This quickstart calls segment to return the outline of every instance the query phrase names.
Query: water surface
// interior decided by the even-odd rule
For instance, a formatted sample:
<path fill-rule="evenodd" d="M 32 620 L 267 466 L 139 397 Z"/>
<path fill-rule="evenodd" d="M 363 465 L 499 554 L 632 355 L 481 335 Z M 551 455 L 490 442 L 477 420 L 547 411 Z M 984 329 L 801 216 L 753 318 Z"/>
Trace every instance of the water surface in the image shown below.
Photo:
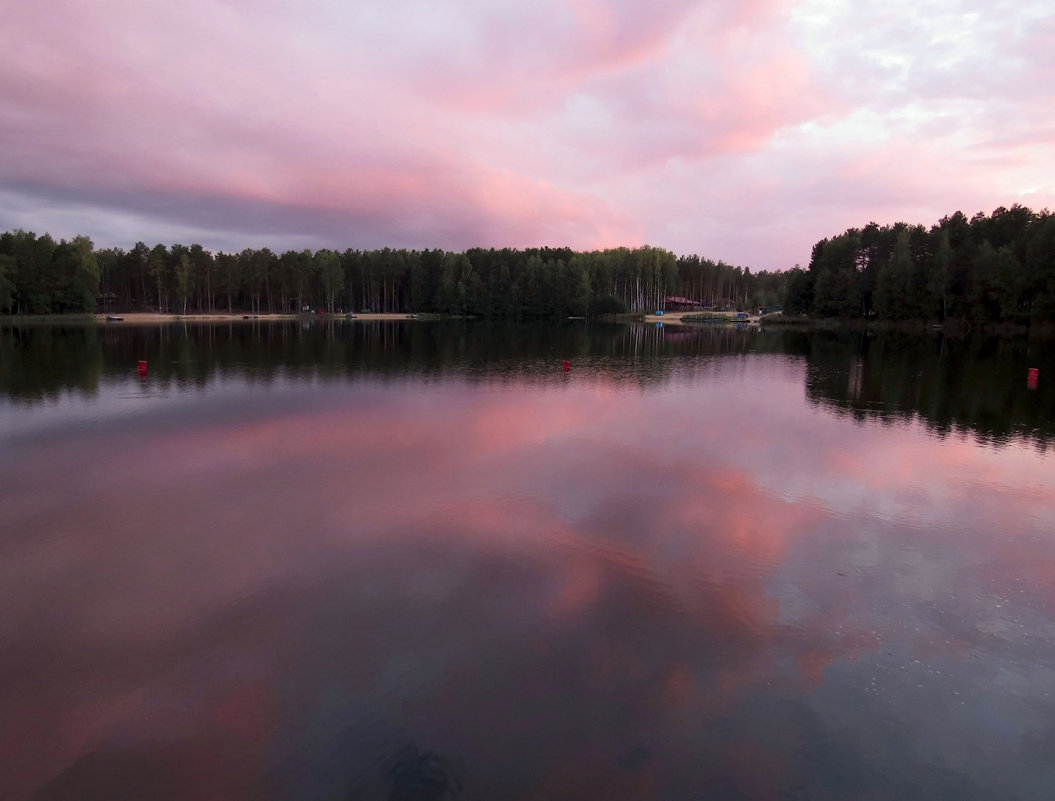
<path fill-rule="evenodd" d="M 1048 799 L 1055 780 L 1055 464 L 1051 349 L 1026 342 L 585 325 L 529 327 L 336 323 L 0 330 L 0 708 L 0 798 L 543 799 Z M 1025 386 L 1028 366 L 1041 368 L 1038 388 Z"/>

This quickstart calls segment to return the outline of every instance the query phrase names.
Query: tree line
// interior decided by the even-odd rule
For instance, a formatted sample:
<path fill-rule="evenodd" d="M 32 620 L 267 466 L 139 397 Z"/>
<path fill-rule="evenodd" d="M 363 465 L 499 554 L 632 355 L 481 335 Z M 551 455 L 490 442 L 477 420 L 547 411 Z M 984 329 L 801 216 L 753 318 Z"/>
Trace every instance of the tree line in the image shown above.
<path fill-rule="evenodd" d="M 851 228 L 837 236 L 823 239 L 813 247 L 809 268 L 790 270 L 785 312 L 830 317 L 872 317 L 889 320 L 961 320 L 970 324 L 1014 323 L 1027 325 L 1055 320 L 1055 216 L 1046 209 L 1038 213 L 1017 204 L 1009 208 L 999 207 L 990 216 L 980 212 L 969 219 L 959 211 L 926 228 L 901 222 L 881 227 L 873 221 L 863 228 Z"/>
<path fill-rule="evenodd" d="M 218 312 L 289 313 L 310 309 L 404 313 L 434 313 L 490 317 L 527 318 L 662 309 L 666 296 L 684 297 L 707 305 L 742 309 L 778 303 L 786 292 L 785 273 L 758 272 L 693 255 L 678 257 L 666 250 L 649 246 L 584 252 L 563 248 L 437 250 L 299 250 L 277 254 L 268 249 L 245 249 L 238 253 L 213 253 L 198 244 L 149 247 L 140 241 L 130 249 L 95 249 L 90 239 L 80 235 L 69 242 L 17 229 L 0 235 L 0 311 L 27 314 L 78 312 L 156 311 L 183 314 Z"/>

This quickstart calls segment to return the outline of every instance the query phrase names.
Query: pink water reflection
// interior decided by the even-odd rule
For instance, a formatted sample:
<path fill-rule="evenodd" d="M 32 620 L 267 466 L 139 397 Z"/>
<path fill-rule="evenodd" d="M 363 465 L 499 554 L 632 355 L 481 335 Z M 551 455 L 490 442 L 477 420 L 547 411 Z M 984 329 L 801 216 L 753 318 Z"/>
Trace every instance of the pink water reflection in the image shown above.
<path fill-rule="evenodd" d="M 891 750 L 912 749 L 931 709 L 916 699 L 914 685 L 973 693 L 1018 665 L 1015 682 L 986 694 L 984 704 L 1022 746 L 999 751 L 1003 764 L 980 776 L 966 755 L 949 768 L 956 779 L 989 791 L 1021 773 L 1020 798 L 1036 777 L 1027 743 L 1044 732 L 1019 713 L 1021 702 L 1049 710 L 1055 637 L 1035 626 L 1054 610 L 1055 473 L 1046 457 L 1025 448 L 985 449 L 965 439 L 938 440 L 916 424 L 859 424 L 806 405 L 796 363 L 760 357 L 643 390 L 575 374 L 564 384 L 446 382 L 328 390 L 233 424 L 205 401 L 191 424 L 172 426 L 143 417 L 122 434 L 102 437 L 87 429 L 0 457 L 1 555 L 0 735 L 6 750 L 0 781 L 13 798 L 117 797 L 132 786 L 155 798 L 389 797 L 387 766 L 408 743 L 449 759 L 469 798 L 689 797 L 719 786 L 758 799 L 832 786 L 827 764 L 843 758 L 863 777 L 875 764 L 863 731 L 880 726 Z M 950 752 L 985 749 L 990 733 L 965 710 L 945 704 Z M 890 671 L 883 723 L 856 692 Z M 933 765 L 916 753 L 901 768 L 918 787 L 931 787 Z M 832 716 L 857 708 L 861 732 Z"/>

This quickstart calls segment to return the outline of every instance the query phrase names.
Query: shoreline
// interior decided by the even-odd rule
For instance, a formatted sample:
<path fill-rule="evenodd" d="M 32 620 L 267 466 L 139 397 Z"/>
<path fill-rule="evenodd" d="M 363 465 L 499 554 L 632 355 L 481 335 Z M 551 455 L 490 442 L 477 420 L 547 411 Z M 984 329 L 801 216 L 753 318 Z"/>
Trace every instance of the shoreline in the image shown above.
<path fill-rule="evenodd" d="M 338 320 L 393 321 L 457 319 L 446 315 L 402 313 L 355 313 L 354 318 L 345 313 L 270 313 L 222 312 L 206 313 L 114 312 L 108 313 L 27 315 L 0 315 L 0 324 L 28 325 L 41 324 L 154 325 L 180 323 L 212 323 Z M 668 312 L 662 315 L 636 313 L 614 316 L 616 322 L 653 324 L 660 323 L 677 326 L 738 323 L 759 324 L 759 317 L 752 315 L 745 319 L 736 319 L 736 312 L 714 312 L 707 315 L 722 319 L 698 320 L 682 319 L 701 315 L 698 311 Z"/>
<path fill-rule="evenodd" d="M 119 325 L 187 323 L 217 323 L 252 322 L 334 320 L 397 321 L 425 319 L 435 319 L 434 315 L 418 315 L 406 313 L 356 313 L 353 318 L 344 313 L 309 314 L 283 313 L 197 313 L 185 314 L 146 312 L 115 312 L 110 313 L 45 314 L 41 315 L 0 315 L 0 325 L 77 324 Z"/>
<path fill-rule="evenodd" d="M 746 318 L 737 318 L 737 312 L 715 312 L 686 311 L 682 312 L 666 312 L 662 315 L 650 314 L 645 314 L 642 320 L 646 323 L 660 323 L 678 325 L 698 325 L 738 323 L 744 323 L 758 325 L 760 320 L 759 315 L 750 315 Z M 702 314 L 715 319 L 702 320 L 682 319 L 686 317 L 700 317 Z"/>
<path fill-rule="evenodd" d="M 407 320 L 416 319 L 415 315 L 400 313 L 380 313 L 356 314 L 352 317 L 345 313 L 310 314 L 306 313 L 263 313 L 259 314 L 245 313 L 204 313 L 194 314 L 148 313 L 133 312 L 122 314 L 100 314 L 90 315 L 95 322 L 104 324 L 129 323 L 220 322 L 310 320 L 359 319 L 364 320 Z M 107 319 L 115 317 L 121 319 Z"/>

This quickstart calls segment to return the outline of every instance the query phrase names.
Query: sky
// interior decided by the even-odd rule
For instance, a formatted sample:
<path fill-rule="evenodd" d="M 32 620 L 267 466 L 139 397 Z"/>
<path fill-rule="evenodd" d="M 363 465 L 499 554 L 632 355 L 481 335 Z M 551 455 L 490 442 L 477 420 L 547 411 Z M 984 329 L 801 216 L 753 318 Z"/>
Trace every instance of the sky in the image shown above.
<path fill-rule="evenodd" d="M 958 209 L 970 214 L 1020 203 L 1036 210 L 1055 207 L 1055 12 L 1049 0 L 886 0 L 880 4 L 840 0 L 658 0 L 449 0 L 364 0 L 184 0 L 178 4 L 123 0 L 6 0 L 0 32 L 0 231 L 21 228 L 60 237 L 88 234 L 99 247 L 195 241 L 215 250 L 314 248 L 438 248 L 564 246 L 582 250 L 647 244 L 761 270 L 806 265 L 813 242 L 871 221 L 931 224 Z"/>

